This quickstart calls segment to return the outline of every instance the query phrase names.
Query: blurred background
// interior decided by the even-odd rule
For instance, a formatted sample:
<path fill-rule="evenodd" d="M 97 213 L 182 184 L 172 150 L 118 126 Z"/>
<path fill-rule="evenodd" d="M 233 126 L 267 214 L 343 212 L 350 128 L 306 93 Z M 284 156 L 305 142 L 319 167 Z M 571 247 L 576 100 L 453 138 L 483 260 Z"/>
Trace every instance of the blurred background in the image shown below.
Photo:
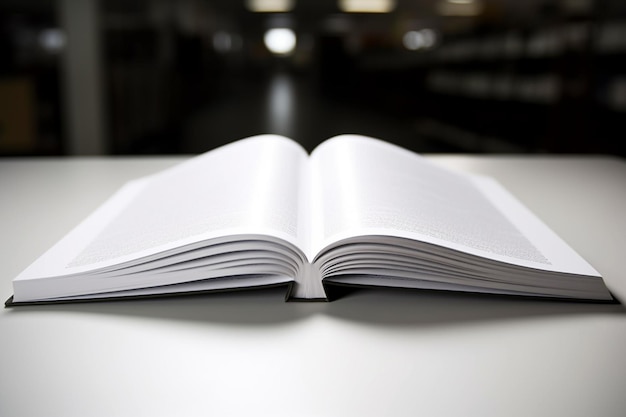
<path fill-rule="evenodd" d="M 599 153 L 625 156 L 626 74 L 626 2 L 617 0 L 88 0 L 0 0 L 0 155 L 162 154 L 203 152 L 243 137 L 263 133 L 285 134 L 310 149 L 330 136 L 349 132 L 377 137 L 419 152 L 526 153 Z"/>

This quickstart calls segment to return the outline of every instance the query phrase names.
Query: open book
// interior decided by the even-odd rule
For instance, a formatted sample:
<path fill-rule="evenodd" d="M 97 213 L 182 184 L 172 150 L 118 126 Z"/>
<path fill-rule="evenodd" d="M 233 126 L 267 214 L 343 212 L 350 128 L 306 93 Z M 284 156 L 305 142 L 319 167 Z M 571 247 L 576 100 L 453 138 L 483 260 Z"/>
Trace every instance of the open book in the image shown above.
<path fill-rule="evenodd" d="M 309 155 L 296 142 L 280 136 L 262 135 L 235 142 L 191 159 L 162 172 L 130 182 L 13 281 L 14 295 L 6 305 L 174 294 L 285 285 L 288 299 L 327 299 L 328 289 L 338 285 L 394 287 L 535 296 L 590 300 L 613 300 L 598 272 L 586 262 L 493 179 L 447 170 L 409 151 L 375 139 L 346 134 L 325 141 Z"/>

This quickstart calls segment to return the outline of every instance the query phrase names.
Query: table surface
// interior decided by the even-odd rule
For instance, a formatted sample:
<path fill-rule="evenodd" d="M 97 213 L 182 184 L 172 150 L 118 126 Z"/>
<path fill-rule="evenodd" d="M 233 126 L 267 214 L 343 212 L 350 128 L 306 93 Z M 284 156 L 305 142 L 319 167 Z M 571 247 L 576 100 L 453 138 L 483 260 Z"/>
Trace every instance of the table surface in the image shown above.
<path fill-rule="evenodd" d="M 283 303 L 283 293 L 271 291 L 161 299 L 14 308 L 0 310 L 0 416 L 193 416 L 197 415 L 354 416 L 476 415 L 481 416 L 626 416 L 626 313 L 621 305 L 600 305 L 428 292 L 380 291 L 361 291 L 331 303 Z M 613 292 L 626 301 L 626 162 L 604 156 L 482 156 L 432 155 L 428 158 L 454 169 L 493 175 L 602 273 Z M 0 296 L 7 298 L 12 294 L 11 279 L 129 179 L 152 173 L 181 161 L 183 157 L 122 157 L 100 158 L 0 159 Z"/>

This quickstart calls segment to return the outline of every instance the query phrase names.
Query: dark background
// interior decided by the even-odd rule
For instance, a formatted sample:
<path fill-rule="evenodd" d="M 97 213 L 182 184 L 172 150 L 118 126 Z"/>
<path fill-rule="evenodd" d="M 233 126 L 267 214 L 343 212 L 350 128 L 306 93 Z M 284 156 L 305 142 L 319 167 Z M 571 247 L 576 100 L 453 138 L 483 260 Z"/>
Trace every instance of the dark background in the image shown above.
<path fill-rule="evenodd" d="M 527 153 L 598 153 L 625 156 L 626 74 L 626 2 L 615 0 L 475 0 L 473 11 L 471 16 L 445 14 L 448 0 L 397 0 L 392 13 L 343 13 L 332 0 L 296 0 L 290 13 L 255 13 L 247 9 L 245 0 L 85 0 L 98 10 L 94 19 L 86 23 L 98 36 L 90 62 L 95 62 L 96 97 L 86 91 L 85 100 L 97 98 L 97 134 L 100 146 L 84 152 L 76 143 L 91 138 L 89 132 L 71 138 L 70 120 L 80 118 L 81 102 L 71 104 L 68 96 L 72 83 L 64 59 L 80 35 L 68 34 L 63 16 L 72 11 L 72 0 L 0 0 L 0 155 L 139 154 L 198 153 L 247 136 L 263 133 L 283 134 L 299 141 L 309 150 L 328 137 L 343 133 L 358 133 L 378 137 L 420 152 Z M 263 34 L 272 27 L 290 27 L 297 35 L 297 49 L 289 56 L 273 56 L 263 43 Z M 407 32 L 426 33 L 435 35 L 434 45 L 413 44 L 413 51 L 402 44 Z"/>

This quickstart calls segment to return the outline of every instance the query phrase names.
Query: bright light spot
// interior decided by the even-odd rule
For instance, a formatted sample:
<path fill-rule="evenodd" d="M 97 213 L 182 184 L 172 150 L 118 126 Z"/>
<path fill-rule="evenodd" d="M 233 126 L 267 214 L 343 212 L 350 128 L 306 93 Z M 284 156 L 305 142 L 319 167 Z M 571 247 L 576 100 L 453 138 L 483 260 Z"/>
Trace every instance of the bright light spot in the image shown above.
<path fill-rule="evenodd" d="M 292 29 L 285 28 L 274 28 L 269 30 L 265 33 L 264 42 L 269 51 L 278 55 L 288 55 L 294 51 L 296 44 L 296 36 Z"/>
<path fill-rule="evenodd" d="M 474 2 L 474 0 L 446 0 L 450 3 L 459 4 L 470 4 Z"/>
<path fill-rule="evenodd" d="M 414 50 L 426 49 L 430 48 L 435 45 L 436 40 L 436 36 L 435 32 L 431 29 L 423 29 L 419 31 L 410 31 L 405 34 L 403 38 L 403 44 L 407 49 L 416 51 Z"/>
<path fill-rule="evenodd" d="M 396 7 L 396 0 L 339 0 L 339 7 L 343 12 L 360 13 L 389 13 Z"/>
<path fill-rule="evenodd" d="M 42 48 L 48 52 L 53 53 L 58 52 L 63 49 L 66 43 L 66 37 L 64 32 L 60 29 L 53 28 L 51 29 L 47 29 L 42 31 L 39 36 L 39 43 Z"/>
<path fill-rule="evenodd" d="M 250 11 L 257 12 L 272 12 L 274 13 L 287 12 L 292 10 L 294 5 L 294 0 L 246 0 L 246 6 Z"/>

